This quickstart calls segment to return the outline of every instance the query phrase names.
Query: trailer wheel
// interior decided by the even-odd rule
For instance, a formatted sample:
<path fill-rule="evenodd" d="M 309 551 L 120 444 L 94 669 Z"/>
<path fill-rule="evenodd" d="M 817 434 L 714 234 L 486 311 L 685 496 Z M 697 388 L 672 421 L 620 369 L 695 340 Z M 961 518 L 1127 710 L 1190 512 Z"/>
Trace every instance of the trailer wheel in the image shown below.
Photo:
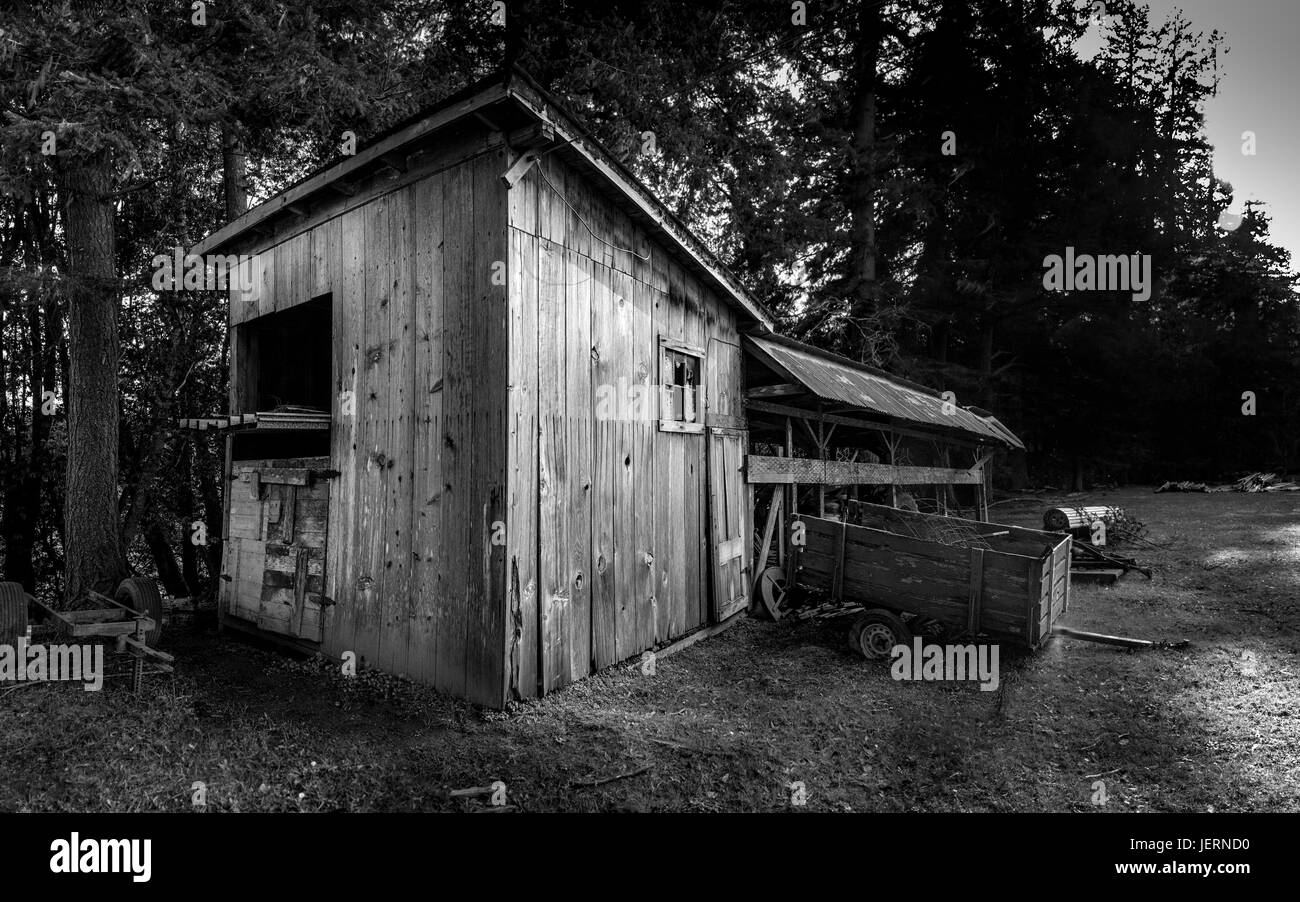
<path fill-rule="evenodd" d="M 781 608 L 787 596 L 787 586 L 783 567 L 774 567 L 766 568 L 759 576 L 759 594 L 765 609 L 774 621 L 779 620 L 782 614 Z"/>
<path fill-rule="evenodd" d="M 27 596 L 22 585 L 15 582 L 0 582 L 0 645 L 16 645 L 18 638 L 26 636 L 28 627 L 28 609 Z"/>
<path fill-rule="evenodd" d="M 134 577 L 122 581 L 114 595 L 115 600 L 133 609 L 147 614 L 154 622 L 155 626 L 145 634 L 145 641 L 148 646 L 155 647 L 160 639 L 162 630 L 162 600 L 154 581 L 146 578 Z"/>
<path fill-rule="evenodd" d="M 867 611 L 854 621 L 849 633 L 849 643 L 851 648 L 869 660 L 883 660 L 889 658 L 891 650 L 897 645 L 910 645 L 912 641 L 912 634 L 901 618 L 892 612 L 882 609 L 873 609 Z"/>

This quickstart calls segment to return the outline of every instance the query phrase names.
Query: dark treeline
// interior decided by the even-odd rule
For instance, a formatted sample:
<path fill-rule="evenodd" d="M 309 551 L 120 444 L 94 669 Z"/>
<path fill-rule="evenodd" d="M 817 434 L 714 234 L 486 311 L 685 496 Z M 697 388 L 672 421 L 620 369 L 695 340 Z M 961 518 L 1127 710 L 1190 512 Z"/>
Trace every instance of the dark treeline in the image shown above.
<path fill-rule="evenodd" d="M 1107 2 L 1100 54 L 1082 59 L 1074 49 L 1099 4 L 1058 0 L 922 0 L 788 3 L 645 0 L 584 5 L 557 1 L 416 0 L 159 3 L 58 3 L 0 13 L 0 526 L 5 578 L 72 593 L 137 570 L 156 574 L 175 596 L 211 592 L 220 545 L 189 542 L 200 524 L 211 540 L 221 536 L 220 448 L 173 428 L 176 417 L 225 410 L 225 298 L 213 292 L 152 290 L 152 258 L 194 241 L 337 154 L 350 131 L 360 142 L 506 63 L 517 63 L 583 116 L 592 131 L 669 203 L 780 317 L 788 333 L 956 394 L 958 402 L 992 409 L 1027 441 L 1029 453 L 1004 464 L 1003 483 L 1087 486 L 1102 481 L 1217 479 L 1241 470 L 1293 470 L 1300 444 L 1300 320 L 1288 254 L 1270 242 L 1267 213 L 1251 206 L 1234 229 L 1219 226 L 1233 189 L 1213 174 L 1202 106 L 1232 69 L 1225 42 L 1178 17 L 1158 23 L 1137 3 Z M 1067 250 L 1094 255 L 1150 255 L 1150 292 L 1045 290 L 1044 258 Z"/>

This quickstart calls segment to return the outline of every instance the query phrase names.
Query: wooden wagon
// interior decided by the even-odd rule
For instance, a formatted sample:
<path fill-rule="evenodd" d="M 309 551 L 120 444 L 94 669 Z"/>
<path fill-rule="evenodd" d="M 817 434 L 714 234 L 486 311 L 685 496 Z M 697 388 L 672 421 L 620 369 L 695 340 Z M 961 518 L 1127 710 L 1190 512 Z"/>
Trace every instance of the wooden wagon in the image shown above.
<path fill-rule="evenodd" d="M 861 605 L 865 610 L 854 622 L 850 635 L 850 645 L 870 659 L 885 658 L 896 644 L 910 644 L 915 634 L 934 640 L 969 637 L 1034 649 L 1046 642 L 1058 617 L 1068 608 L 1071 537 L 1005 525 L 909 512 L 877 504 L 852 504 L 844 521 L 803 515 L 794 517 L 784 577 L 786 586 L 825 591 L 836 602 Z"/>
<path fill-rule="evenodd" d="M 52 624 L 58 637 L 71 639 L 112 638 L 117 653 L 130 655 L 134 660 L 132 671 L 132 692 L 141 690 L 146 659 L 155 667 L 150 673 L 172 673 L 174 657 L 155 648 L 162 634 L 162 600 L 155 583 L 147 578 L 131 577 L 121 582 L 112 598 L 92 590 L 72 610 L 57 610 L 27 593 L 19 583 L 0 582 L 0 645 L 12 645 L 28 633 L 28 609 L 35 608 L 48 623 Z"/>

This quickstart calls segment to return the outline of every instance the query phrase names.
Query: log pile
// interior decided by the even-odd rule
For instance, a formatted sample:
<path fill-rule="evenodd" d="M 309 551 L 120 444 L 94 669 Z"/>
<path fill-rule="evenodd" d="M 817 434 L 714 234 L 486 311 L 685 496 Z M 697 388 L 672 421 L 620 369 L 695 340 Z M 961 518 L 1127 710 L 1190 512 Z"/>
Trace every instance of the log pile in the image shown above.
<path fill-rule="evenodd" d="M 1182 492 L 1207 493 L 1211 491 L 1210 487 L 1206 483 L 1186 481 L 1176 482 L 1167 481 L 1153 491 L 1156 493 L 1171 492 Z"/>
<path fill-rule="evenodd" d="M 1300 491 L 1300 483 L 1280 480 L 1276 473 L 1264 473 L 1260 472 L 1251 474 L 1236 481 L 1232 487 L 1236 491 L 1249 493 L 1264 492 L 1291 491 Z"/>

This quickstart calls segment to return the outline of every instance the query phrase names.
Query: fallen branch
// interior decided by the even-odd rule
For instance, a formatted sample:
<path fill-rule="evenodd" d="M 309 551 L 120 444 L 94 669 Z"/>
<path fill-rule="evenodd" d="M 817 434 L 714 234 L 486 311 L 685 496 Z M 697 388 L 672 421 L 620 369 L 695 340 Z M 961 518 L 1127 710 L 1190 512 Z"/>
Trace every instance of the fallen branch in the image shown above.
<path fill-rule="evenodd" d="M 603 785 L 614 782 L 619 780 L 631 778 L 645 773 L 651 770 L 653 766 L 647 764 L 630 771 L 608 777 L 595 780 L 575 780 L 570 783 L 570 787 L 591 787 Z"/>

